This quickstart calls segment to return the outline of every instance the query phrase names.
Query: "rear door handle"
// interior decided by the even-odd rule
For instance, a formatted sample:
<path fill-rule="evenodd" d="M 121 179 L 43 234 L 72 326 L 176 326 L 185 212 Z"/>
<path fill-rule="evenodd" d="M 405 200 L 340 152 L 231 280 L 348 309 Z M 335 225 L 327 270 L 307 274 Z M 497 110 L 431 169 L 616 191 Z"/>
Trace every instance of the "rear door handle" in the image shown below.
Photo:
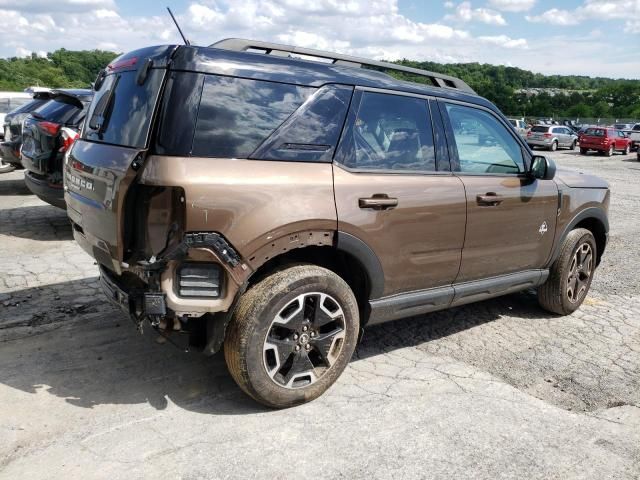
<path fill-rule="evenodd" d="M 362 209 L 368 208 L 376 210 L 382 210 L 394 208 L 398 205 L 398 199 L 389 197 L 387 194 L 374 194 L 372 197 L 359 199 L 359 207 Z"/>
<path fill-rule="evenodd" d="M 477 195 L 477 204 L 481 206 L 497 206 L 503 202 L 504 198 L 494 192 L 488 192 L 484 195 Z"/>

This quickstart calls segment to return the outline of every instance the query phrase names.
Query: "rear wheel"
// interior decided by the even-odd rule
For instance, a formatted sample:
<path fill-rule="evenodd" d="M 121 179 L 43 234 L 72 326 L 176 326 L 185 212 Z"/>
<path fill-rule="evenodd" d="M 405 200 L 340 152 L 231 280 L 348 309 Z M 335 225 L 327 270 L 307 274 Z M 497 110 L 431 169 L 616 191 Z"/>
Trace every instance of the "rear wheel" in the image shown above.
<path fill-rule="evenodd" d="M 611 145 L 608 150 L 607 150 L 605 154 L 607 157 L 611 157 L 613 155 L 614 151 L 614 147 L 615 146 Z"/>
<path fill-rule="evenodd" d="M 347 365 L 355 349 L 359 328 L 359 312 L 354 294 L 341 277 L 326 269 L 308 264 L 291 267 L 272 274 L 255 285 L 241 297 L 229 327 L 224 346 L 225 358 L 231 374 L 242 390 L 259 402 L 271 407 L 282 408 L 301 404 L 317 398 L 333 384 Z"/>
<path fill-rule="evenodd" d="M 586 148 L 580 148 L 580 152 L 582 155 L 586 155 L 588 153 L 588 149 Z"/>
<path fill-rule="evenodd" d="M 597 253 L 595 239 L 590 231 L 585 229 L 575 229 L 568 234 L 561 247 L 560 254 L 558 258 L 551 267 L 549 278 L 538 290 L 538 299 L 541 306 L 551 312 L 563 315 L 571 314 L 581 305 L 589 290 L 596 264 Z"/>
<path fill-rule="evenodd" d="M 570 146 L 570 150 L 575 150 L 577 145 L 577 141 L 574 140 L 571 144 Z"/>
<path fill-rule="evenodd" d="M 550 151 L 556 151 L 558 147 L 558 142 L 556 141 L 554 141 L 549 148 Z"/>
<path fill-rule="evenodd" d="M 630 153 L 631 149 L 629 144 L 627 144 L 624 150 L 624 155 L 628 155 Z"/>

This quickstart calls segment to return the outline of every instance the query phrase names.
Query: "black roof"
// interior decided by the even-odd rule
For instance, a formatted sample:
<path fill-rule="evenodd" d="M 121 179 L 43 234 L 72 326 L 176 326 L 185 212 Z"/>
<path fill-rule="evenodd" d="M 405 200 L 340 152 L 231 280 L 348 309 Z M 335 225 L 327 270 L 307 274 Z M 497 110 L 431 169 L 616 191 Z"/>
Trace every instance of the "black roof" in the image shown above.
<path fill-rule="evenodd" d="M 114 70 L 136 70 L 145 58 L 153 59 L 153 67 L 162 68 L 171 63 L 171 69 L 197 72 L 317 87 L 330 83 L 335 83 L 385 89 L 470 102 L 498 111 L 492 103 L 477 94 L 466 91 L 458 90 L 399 80 L 383 72 L 365 68 L 358 68 L 336 63 L 326 63 L 292 57 L 269 55 L 247 51 L 235 51 L 211 47 L 176 45 L 165 45 L 144 48 L 124 54 L 112 61 L 107 69 L 107 73 Z"/>

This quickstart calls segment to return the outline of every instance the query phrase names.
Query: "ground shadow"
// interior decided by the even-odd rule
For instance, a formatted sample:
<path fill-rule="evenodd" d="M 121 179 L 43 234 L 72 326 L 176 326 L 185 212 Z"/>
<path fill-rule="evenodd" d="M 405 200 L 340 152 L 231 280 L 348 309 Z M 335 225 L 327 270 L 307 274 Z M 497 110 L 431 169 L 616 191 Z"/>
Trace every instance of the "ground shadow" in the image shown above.
<path fill-rule="evenodd" d="M 158 409 L 163 409 L 172 402 L 187 410 L 212 414 L 252 414 L 266 410 L 241 392 L 228 373 L 222 354 L 206 357 L 197 352 L 186 353 L 170 344 L 158 345 L 155 334 L 148 327 L 144 336 L 139 335 L 128 316 L 108 304 L 98 289 L 97 278 L 86 279 L 13 292 L 9 300 L 0 305 L 0 339 L 13 320 L 12 330 L 19 333 L 5 338 L 0 349 L 0 382 L 13 388 L 32 393 L 42 389 L 79 407 L 88 408 L 103 404 L 125 404 L 148 403 Z M 472 305 L 375 326 L 367 329 L 353 361 L 433 340 L 495 320 L 505 313 L 530 318 L 548 317 L 529 294 L 521 294 L 481 303 L 482 307 Z M 21 310 L 28 313 L 16 324 L 14 314 Z"/>
<path fill-rule="evenodd" d="M 72 240 L 73 237 L 71 225 L 65 211 L 59 208 L 43 204 L 41 205 L 27 206 L 4 209 L 0 210 L 0 234 L 22 238 L 41 241 L 62 240 Z"/>
<path fill-rule="evenodd" d="M 19 179 L 10 179 L 6 180 L 2 179 L 0 182 L 0 196 L 14 196 L 33 195 L 31 191 L 26 187 L 25 181 L 21 178 Z"/>

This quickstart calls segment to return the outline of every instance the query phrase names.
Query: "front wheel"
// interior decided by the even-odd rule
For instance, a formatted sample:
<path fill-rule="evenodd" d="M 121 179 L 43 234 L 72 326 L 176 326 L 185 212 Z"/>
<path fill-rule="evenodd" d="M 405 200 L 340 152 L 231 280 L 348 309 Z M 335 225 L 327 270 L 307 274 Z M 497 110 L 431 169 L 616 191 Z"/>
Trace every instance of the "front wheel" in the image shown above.
<path fill-rule="evenodd" d="M 356 347 L 359 329 L 359 312 L 354 294 L 342 278 L 327 269 L 310 265 L 300 265 L 281 270 L 263 279 L 242 295 L 228 329 L 224 345 L 225 357 L 230 373 L 241 389 L 262 404 L 277 408 L 290 407 L 310 401 L 320 396 L 335 382 L 347 365 Z"/>
<path fill-rule="evenodd" d="M 583 155 L 587 155 L 588 151 L 588 149 L 586 148 L 580 148 L 580 153 Z"/>
<path fill-rule="evenodd" d="M 570 232 L 565 239 L 562 244 L 559 256 L 552 266 L 547 281 L 538 290 L 538 299 L 541 306 L 548 311 L 562 315 L 568 315 L 579 308 L 588 292 L 593 278 L 593 274 L 596 266 L 597 252 L 595 239 L 590 231 L 580 228 Z"/>

